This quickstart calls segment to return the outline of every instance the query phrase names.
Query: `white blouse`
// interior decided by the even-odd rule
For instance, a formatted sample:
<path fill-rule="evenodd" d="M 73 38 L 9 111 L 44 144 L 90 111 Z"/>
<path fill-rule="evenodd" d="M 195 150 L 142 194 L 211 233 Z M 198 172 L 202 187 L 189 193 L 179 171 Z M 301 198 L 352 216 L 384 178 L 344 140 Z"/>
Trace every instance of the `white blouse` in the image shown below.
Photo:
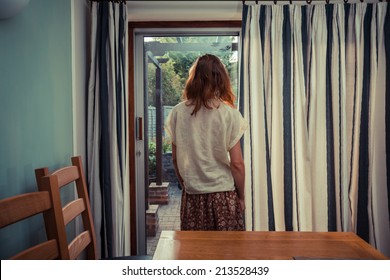
<path fill-rule="evenodd" d="M 175 106 L 169 114 L 165 123 L 165 129 L 167 134 L 168 140 L 176 146 L 177 165 L 185 186 L 186 192 L 190 194 L 211 193 L 215 192 L 230 191 L 235 189 L 233 177 L 230 168 L 229 150 L 238 142 L 243 135 L 248 125 L 239 111 L 221 102 L 212 101 L 214 108 L 208 109 L 203 105 L 196 115 L 191 116 L 194 106 L 182 102 Z"/>

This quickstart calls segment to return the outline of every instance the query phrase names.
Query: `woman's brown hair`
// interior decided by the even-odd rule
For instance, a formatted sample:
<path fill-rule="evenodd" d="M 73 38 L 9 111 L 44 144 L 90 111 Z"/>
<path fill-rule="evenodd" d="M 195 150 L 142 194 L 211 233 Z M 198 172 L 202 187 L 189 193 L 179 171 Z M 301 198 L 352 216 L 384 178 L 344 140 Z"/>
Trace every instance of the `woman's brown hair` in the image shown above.
<path fill-rule="evenodd" d="M 197 59 L 190 69 L 189 72 L 189 76 L 187 80 L 183 94 L 183 99 L 191 101 L 190 105 L 195 105 L 192 115 L 196 114 L 200 109 L 202 105 L 209 109 L 213 109 L 208 103 L 209 100 L 216 98 L 234 107 L 234 103 L 235 97 L 233 93 L 228 73 L 224 65 L 217 56 L 206 54 Z"/>

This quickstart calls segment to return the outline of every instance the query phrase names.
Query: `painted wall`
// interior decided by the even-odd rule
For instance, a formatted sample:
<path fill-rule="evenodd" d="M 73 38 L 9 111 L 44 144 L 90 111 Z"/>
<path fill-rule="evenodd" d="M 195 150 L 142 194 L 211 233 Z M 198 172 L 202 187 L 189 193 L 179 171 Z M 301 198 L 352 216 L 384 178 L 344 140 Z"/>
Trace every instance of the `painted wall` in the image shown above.
<path fill-rule="evenodd" d="M 72 67 L 73 117 L 73 141 L 74 145 L 73 150 L 73 154 L 82 156 L 85 173 L 87 172 L 86 165 L 87 161 L 86 156 L 86 141 L 87 137 L 86 133 L 87 129 L 86 120 L 87 100 L 86 96 L 88 91 L 89 63 L 90 51 L 89 52 L 90 40 L 90 4 L 89 0 L 72 0 L 72 63 Z"/>
<path fill-rule="evenodd" d="M 242 14 L 242 1 L 229 1 L 131 1 L 127 2 L 129 21 L 162 21 L 169 20 L 178 21 L 185 20 L 183 21 L 221 20 L 241 20 Z"/>
<path fill-rule="evenodd" d="M 0 199 L 25 192 L 37 190 L 34 174 L 34 169 L 39 167 L 46 166 L 53 169 L 70 163 L 70 158 L 73 154 L 72 81 L 71 3 L 67 0 L 34 0 L 19 14 L 10 20 L 0 21 Z M 43 218 L 39 216 L 21 225 L 16 225 L 0 231 L 0 259 L 6 258 L 21 248 L 44 238 Z M 26 238 L 16 241 L 27 230 L 35 233 Z"/>

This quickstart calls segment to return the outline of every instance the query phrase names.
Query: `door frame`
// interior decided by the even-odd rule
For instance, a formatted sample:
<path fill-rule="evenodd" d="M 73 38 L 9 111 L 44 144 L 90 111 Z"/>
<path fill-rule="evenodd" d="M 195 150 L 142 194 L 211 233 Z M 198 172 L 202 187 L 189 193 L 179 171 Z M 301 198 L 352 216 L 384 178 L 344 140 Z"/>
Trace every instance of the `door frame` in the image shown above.
<path fill-rule="evenodd" d="M 136 32 L 147 30 L 176 29 L 178 33 L 180 31 L 207 29 L 230 29 L 228 28 L 234 29 L 240 33 L 242 23 L 239 19 L 238 21 L 163 21 L 141 22 L 128 22 L 128 55 L 129 69 L 128 73 L 129 91 L 129 154 L 130 163 L 129 165 L 130 183 L 130 212 L 128 216 L 130 217 L 130 249 L 131 255 L 137 255 L 146 254 L 145 250 L 146 246 L 139 246 L 139 242 L 146 242 L 140 234 L 139 228 L 139 217 L 145 217 L 145 211 L 142 212 L 140 205 L 145 205 L 145 202 L 139 201 L 139 194 L 137 194 L 137 186 L 136 139 L 137 135 L 136 114 L 136 108 L 135 108 L 137 100 L 136 95 L 136 68 L 136 57 L 135 50 L 136 52 L 135 42 Z"/>

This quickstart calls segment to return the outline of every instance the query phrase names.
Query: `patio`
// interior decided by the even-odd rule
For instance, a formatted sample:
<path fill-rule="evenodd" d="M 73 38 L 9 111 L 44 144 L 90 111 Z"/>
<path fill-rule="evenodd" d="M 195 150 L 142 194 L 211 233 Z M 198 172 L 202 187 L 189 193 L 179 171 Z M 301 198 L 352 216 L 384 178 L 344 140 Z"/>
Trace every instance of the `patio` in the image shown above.
<path fill-rule="evenodd" d="M 169 203 L 165 205 L 160 205 L 158 210 L 159 222 L 159 227 L 157 231 L 156 236 L 152 237 L 147 237 L 147 254 L 153 257 L 160 235 L 163 230 L 180 230 L 180 210 L 181 190 L 178 188 L 177 183 L 170 183 L 168 189 L 169 199 Z"/>

